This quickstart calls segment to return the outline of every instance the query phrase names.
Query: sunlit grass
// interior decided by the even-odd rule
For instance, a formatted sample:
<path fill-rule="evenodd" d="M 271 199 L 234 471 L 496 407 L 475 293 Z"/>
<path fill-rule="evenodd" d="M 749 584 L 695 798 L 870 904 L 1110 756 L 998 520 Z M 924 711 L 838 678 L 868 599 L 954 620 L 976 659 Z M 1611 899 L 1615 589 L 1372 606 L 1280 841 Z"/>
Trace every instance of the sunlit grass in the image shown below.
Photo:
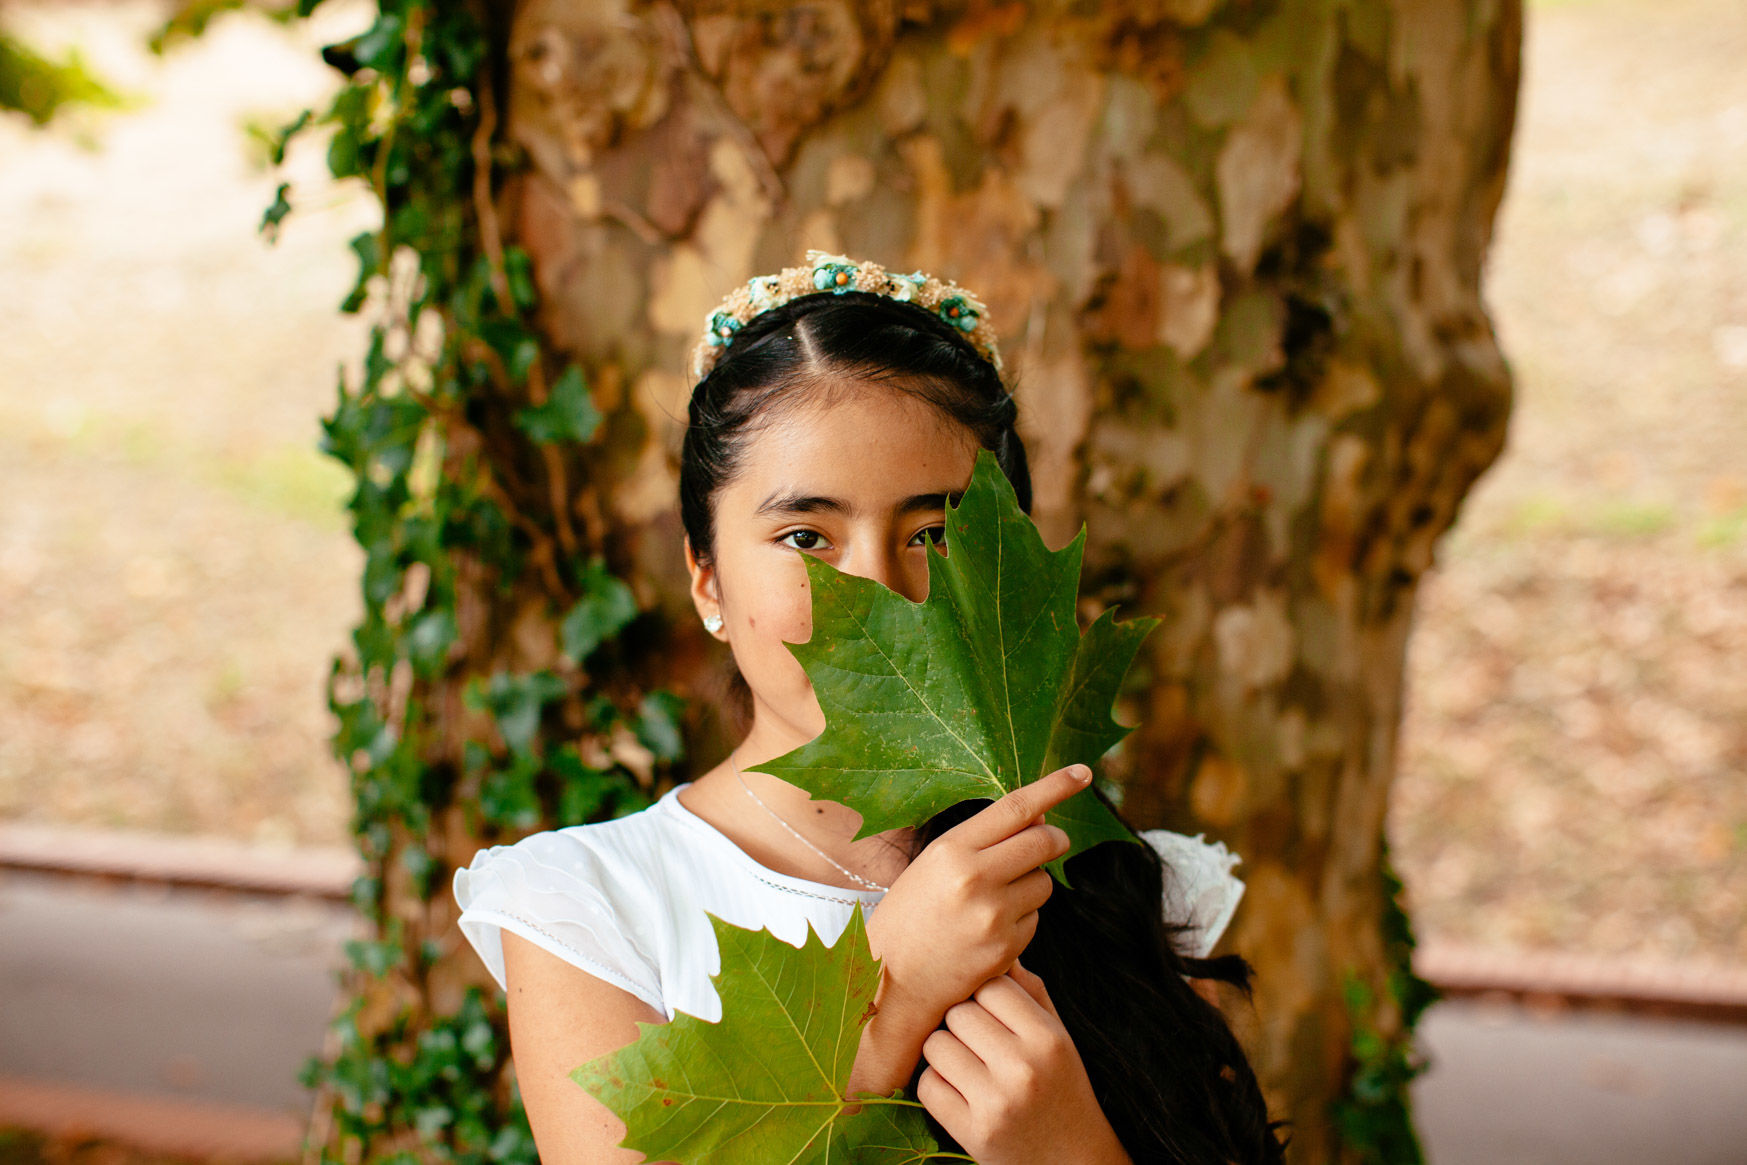
<path fill-rule="evenodd" d="M 206 468 L 216 482 L 234 495 L 264 507 L 324 528 L 343 529 L 343 508 L 352 486 L 350 474 L 336 462 L 312 448 L 286 444 L 253 459 L 215 460 Z"/>
<path fill-rule="evenodd" d="M 1699 546 L 1714 549 L 1747 543 L 1747 504 L 1730 513 L 1708 519 L 1700 525 L 1695 535 L 1695 541 Z"/>
<path fill-rule="evenodd" d="M 1678 519 L 1677 511 L 1669 504 L 1654 502 L 1647 503 L 1629 499 L 1601 499 L 1591 504 L 1583 518 L 1589 532 L 1604 536 L 1631 538 L 1660 534 L 1674 527 Z"/>
<path fill-rule="evenodd" d="M 1487 534 L 1503 541 L 1518 541 L 1545 536 L 1575 536 L 1627 541 L 1673 534 L 1687 537 L 1695 548 L 1720 549 L 1747 542 L 1747 504 L 1720 515 L 1693 515 L 1670 503 L 1623 497 L 1599 497 L 1579 499 L 1548 493 L 1522 497 L 1491 522 Z M 1479 534 L 1466 530 L 1458 540 L 1452 530 L 1451 548 L 1458 550 L 1475 545 Z"/>
<path fill-rule="evenodd" d="M 135 418 L 106 417 L 67 401 L 31 417 L 28 413 L 8 418 L 13 433 L 57 446 L 57 452 L 73 458 L 116 458 L 138 468 L 168 473 L 208 485 L 266 512 L 326 529 L 344 529 L 344 504 L 352 487 L 349 472 L 312 445 L 284 444 L 251 453 L 212 449 L 169 432 L 165 427 Z"/>

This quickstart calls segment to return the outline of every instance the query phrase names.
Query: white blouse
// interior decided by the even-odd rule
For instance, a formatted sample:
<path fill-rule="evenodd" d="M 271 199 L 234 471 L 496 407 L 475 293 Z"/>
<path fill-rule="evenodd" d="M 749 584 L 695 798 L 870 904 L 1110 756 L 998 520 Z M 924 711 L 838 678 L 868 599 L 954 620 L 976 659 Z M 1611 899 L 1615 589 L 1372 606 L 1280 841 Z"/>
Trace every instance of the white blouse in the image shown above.
<path fill-rule="evenodd" d="M 537 833 L 511 845 L 484 849 L 455 874 L 454 891 L 462 912 L 459 926 L 501 986 L 505 981 L 500 933 L 510 932 L 644 1001 L 669 1018 L 679 1010 L 713 1023 L 721 1018 L 721 1002 L 710 979 L 719 972 L 719 956 L 708 913 L 746 929 L 764 928 L 797 948 L 805 943 L 809 926 L 829 945 L 837 942 L 853 908 L 871 914 L 884 892 L 846 889 L 784 875 L 763 866 L 678 800 L 681 785 L 643 811 L 613 820 Z M 1168 869 L 1164 907 L 1167 917 L 1189 921 L 1188 954 L 1206 955 L 1228 924 L 1244 888 L 1229 870 L 1240 860 L 1221 845 L 1159 829 L 1140 833 L 1162 856 Z"/>

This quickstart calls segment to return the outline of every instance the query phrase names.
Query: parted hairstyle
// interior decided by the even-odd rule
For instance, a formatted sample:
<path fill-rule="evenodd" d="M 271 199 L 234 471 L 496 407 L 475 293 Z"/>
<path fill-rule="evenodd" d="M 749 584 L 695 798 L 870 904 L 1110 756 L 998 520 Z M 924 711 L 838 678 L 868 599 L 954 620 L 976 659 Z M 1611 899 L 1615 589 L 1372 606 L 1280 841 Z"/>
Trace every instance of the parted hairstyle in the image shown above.
<path fill-rule="evenodd" d="M 1237 954 L 1200 960 L 1177 949 L 1186 925 L 1162 917 L 1162 891 L 1171 872 L 1147 843 L 1106 842 L 1071 859 L 1072 888 L 1057 886 L 1039 913 L 1039 925 L 1022 959 L 1043 979 L 1078 1050 L 1106 1117 L 1136 1165 L 1276 1165 L 1284 1151 L 1248 1060 L 1221 1012 L 1188 985 L 1191 977 L 1227 982 L 1248 998 L 1250 966 Z M 997 460 L 1027 513 L 1032 499 L 1029 467 L 1016 427 L 1016 404 L 995 369 L 950 325 L 916 305 L 873 294 L 826 292 L 794 299 L 751 320 L 693 392 L 681 454 L 679 486 L 682 525 L 699 562 L 713 561 L 714 497 L 736 474 L 749 437 L 794 407 L 863 384 L 880 384 L 918 397 L 967 429 Z M 914 831 L 913 853 L 988 803 L 970 800 L 941 813 Z M 742 719 L 748 714 L 749 692 L 736 671 L 731 696 Z M 950 1147 L 952 1139 L 930 1118 L 935 1136 Z"/>

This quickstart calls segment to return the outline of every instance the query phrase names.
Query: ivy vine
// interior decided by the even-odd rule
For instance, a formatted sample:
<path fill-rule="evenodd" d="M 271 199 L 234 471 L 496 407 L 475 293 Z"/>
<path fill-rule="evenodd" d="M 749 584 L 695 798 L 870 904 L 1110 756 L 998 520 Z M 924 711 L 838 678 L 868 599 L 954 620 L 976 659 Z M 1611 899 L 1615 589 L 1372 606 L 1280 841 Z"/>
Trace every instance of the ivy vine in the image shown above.
<path fill-rule="evenodd" d="M 1386 843 L 1380 860 L 1384 895 L 1382 921 L 1385 967 L 1382 1000 L 1361 978 L 1349 975 L 1343 988 L 1351 1031 L 1351 1072 L 1345 1093 L 1334 1105 L 1333 1114 L 1343 1144 L 1359 1165 L 1424 1165 L 1425 1158 L 1412 1118 L 1410 1086 L 1430 1065 L 1415 1046 L 1415 1031 L 1424 1011 L 1441 997 L 1435 987 L 1416 975 L 1411 964 L 1416 941 L 1408 915 L 1401 902 L 1403 887 L 1391 864 Z M 1380 1022 L 1381 1014 L 1392 1013 L 1393 1023 Z"/>
<path fill-rule="evenodd" d="M 360 370 L 341 374 L 336 405 L 322 423 L 322 448 L 352 473 L 351 529 L 364 554 L 361 619 L 330 671 L 326 698 L 338 724 L 331 745 L 351 774 L 355 834 L 368 871 L 352 893 L 372 936 L 348 944 L 350 1005 L 334 1025 L 328 1053 L 307 1065 L 303 1081 L 323 1093 L 313 1151 L 326 1161 L 536 1162 L 525 1114 L 507 1074 L 508 1047 L 501 1005 L 469 987 L 445 1009 L 431 972 L 449 954 L 419 928 L 419 906 L 449 893 L 450 859 L 437 838 L 444 814 L 461 814 L 467 837 L 505 841 L 541 828 L 603 819 L 645 807 L 682 758 L 681 703 L 672 693 L 637 686 L 613 650 L 641 617 L 634 591 L 610 566 L 607 531 L 573 513 L 571 483 L 585 481 L 601 420 L 581 368 L 557 362 L 530 320 L 538 299 L 529 255 L 501 240 L 494 207 L 502 180 L 520 161 L 499 133 L 496 64 L 505 58 L 507 6 L 451 0 L 379 0 L 369 29 L 322 52 L 345 81 L 326 108 L 303 112 L 274 139 L 276 164 L 299 135 L 326 130 L 332 177 L 366 184 L 381 209 L 381 227 L 351 239 L 358 276 L 339 308 L 371 321 Z M 556 631 L 556 660 L 523 673 L 493 667 L 462 629 L 467 596 L 543 596 Z M 273 238 L 295 206 L 292 186 L 281 183 L 261 227 Z M 183 9 L 192 32 L 232 0 L 211 0 Z M 306 19 L 323 0 L 297 0 L 284 14 Z M 459 689 L 468 716 L 434 698 Z"/>

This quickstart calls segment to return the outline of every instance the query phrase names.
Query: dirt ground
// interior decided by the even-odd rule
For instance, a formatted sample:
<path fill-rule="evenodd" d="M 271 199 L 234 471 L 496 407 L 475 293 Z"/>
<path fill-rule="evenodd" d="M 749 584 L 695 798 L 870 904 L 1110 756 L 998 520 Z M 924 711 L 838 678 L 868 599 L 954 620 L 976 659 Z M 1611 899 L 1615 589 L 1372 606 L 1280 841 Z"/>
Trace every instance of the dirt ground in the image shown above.
<path fill-rule="evenodd" d="M 1472 494 L 1421 590 L 1391 835 L 1423 936 L 1490 945 L 1728 961 L 1747 959 L 1747 452 L 1747 67 L 1747 10 L 1736 0 L 1577 0 L 1531 7 L 1519 137 L 1486 291 L 1519 383 L 1507 452 Z"/>
<path fill-rule="evenodd" d="M 1522 124 L 1487 290 L 1519 379 L 1509 450 L 1475 491 L 1422 588 L 1391 836 L 1422 936 L 1490 945 L 1738 962 L 1747 954 L 1747 488 L 1747 68 L 1747 13 L 1738 0 L 1565 0 L 1532 6 Z M 44 134 L 5 118 L 0 126 L 0 599 L 0 818 L 226 834 L 273 843 L 342 841 L 349 805 L 343 774 L 327 753 L 322 678 L 353 622 L 359 556 L 337 512 L 345 481 L 314 449 L 337 367 L 359 350 L 358 328 L 333 312 L 351 277 L 344 240 L 370 222 L 368 204 L 323 182 L 319 148 L 293 154 L 300 201 L 276 248 L 262 247 L 252 230 L 275 185 L 241 129 L 285 120 L 330 84 L 311 46 L 342 34 L 360 9 L 335 7 L 317 28 L 290 35 L 249 17 L 224 17 L 205 40 L 156 62 L 138 48 L 158 9 L 139 0 L 99 4 L 9 3 L 7 22 L 42 44 L 72 43 L 141 103 L 122 115 L 73 119 Z"/>

